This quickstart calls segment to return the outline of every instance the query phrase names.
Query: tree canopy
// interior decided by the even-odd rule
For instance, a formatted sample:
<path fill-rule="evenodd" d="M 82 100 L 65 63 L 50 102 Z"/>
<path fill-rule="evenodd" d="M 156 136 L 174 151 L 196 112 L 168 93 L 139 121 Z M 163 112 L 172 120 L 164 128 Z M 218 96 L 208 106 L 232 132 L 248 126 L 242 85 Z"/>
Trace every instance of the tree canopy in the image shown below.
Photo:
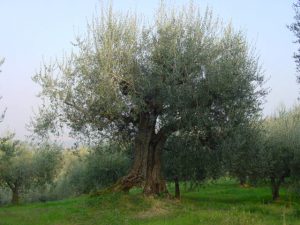
<path fill-rule="evenodd" d="M 55 177 L 58 171 L 58 165 L 60 161 L 61 152 L 59 148 L 53 146 L 47 145 L 42 146 L 37 149 L 30 149 L 28 144 L 13 139 L 13 135 L 9 135 L 5 138 L 2 138 L 0 142 L 0 185 L 8 187 L 12 192 L 12 203 L 19 203 L 20 193 L 32 186 L 33 184 L 38 186 L 40 185 L 44 185 L 47 183 L 51 183 Z"/>
<path fill-rule="evenodd" d="M 265 133 L 264 137 L 265 141 L 263 151 L 262 153 L 264 177 L 270 179 L 273 195 L 273 199 L 275 200 L 279 198 L 279 188 L 286 178 L 291 177 L 298 177 L 299 171 L 299 151 L 300 143 L 299 139 L 300 125 L 300 120 L 299 107 L 295 107 L 289 111 L 284 108 L 280 109 L 274 116 L 267 118 L 264 124 Z"/>
<path fill-rule="evenodd" d="M 220 137 L 224 137 L 231 128 L 257 117 L 265 91 L 262 86 L 264 80 L 256 56 L 249 46 L 242 32 L 236 31 L 229 25 L 223 25 L 219 20 L 214 18 L 211 10 L 207 9 L 203 15 L 197 7 L 191 4 L 190 6 L 179 11 L 169 10 L 163 5 L 159 8 L 154 22 L 149 25 L 133 14 L 119 15 L 110 8 L 101 12 L 100 17 L 89 24 L 86 36 L 76 39 L 76 51 L 58 62 L 44 66 L 33 78 L 42 88 L 40 95 L 44 100 L 44 104 L 33 123 L 33 130 L 43 136 L 50 130 L 54 132 L 60 127 L 67 125 L 73 135 L 79 134 L 90 137 L 95 134 L 115 139 L 122 138 L 134 142 L 134 161 L 132 169 L 127 176 L 123 177 L 114 188 L 128 191 L 132 186 L 143 184 L 145 194 L 161 193 L 167 190 L 161 172 L 161 153 L 167 139 L 173 132 L 193 132 L 206 145 L 213 149 L 216 145 L 215 141 Z"/>

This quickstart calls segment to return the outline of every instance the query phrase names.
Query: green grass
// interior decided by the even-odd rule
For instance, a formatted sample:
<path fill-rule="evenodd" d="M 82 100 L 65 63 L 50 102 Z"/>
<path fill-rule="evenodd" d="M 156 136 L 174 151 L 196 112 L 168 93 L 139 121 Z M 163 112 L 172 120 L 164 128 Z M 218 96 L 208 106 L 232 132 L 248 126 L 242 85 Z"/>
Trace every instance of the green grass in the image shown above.
<path fill-rule="evenodd" d="M 224 180 L 214 183 L 206 184 L 196 191 L 190 192 L 183 192 L 181 201 L 169 199 L 159 198 L 145 198 L 139 193 L 136 190 L 129 194 L 107 194 L 96 197 L 82 196 L 82 197 L 59 201 L 43 203 L 27 204 L 19 206 L 6 206 L 0 208 L 0 225 L 113 225 L 204 225 L 258 225 L 262 224 L 277 225 L 300 224 L 300 201 L 290 196 L 283 189 L 281 200 L 277 202 L 272 202 L 269 187 L 249 188 L 242 188 L 237 184 L 230 180 Z"/>

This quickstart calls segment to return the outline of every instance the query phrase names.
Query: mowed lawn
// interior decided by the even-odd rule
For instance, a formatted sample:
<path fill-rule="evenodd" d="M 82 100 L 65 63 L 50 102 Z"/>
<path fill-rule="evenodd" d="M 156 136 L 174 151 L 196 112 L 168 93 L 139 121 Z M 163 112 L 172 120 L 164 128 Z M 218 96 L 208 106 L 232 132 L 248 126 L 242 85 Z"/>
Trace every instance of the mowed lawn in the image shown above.
<path fill-rule="evenodd" d="M 283 189 L 281 200 L 275 203 L 271 201 L 270 187 L 248 188 L 242 188 L 236 183 L 230 180 L 223 180 L 215 183 L 205 184 L 197 190 L 191 192 L 183 191 L 181 201 L 162 198 L 144 198 L 137 190 L 129 194 L 106 194 L 101 196 L 95 197 L 84 196 L 67 200 L 43 203 L 28 204 L 17 206 L 6 206 L 0 208 L 0 225 L 108 225 L 121 225 L 125 224 L 132 225 L 203 225 L 246 225 L 251 224 L 258 225 L 262 224 L 277 225 L 300 224 L 300 201 L 288 194 Z"/>

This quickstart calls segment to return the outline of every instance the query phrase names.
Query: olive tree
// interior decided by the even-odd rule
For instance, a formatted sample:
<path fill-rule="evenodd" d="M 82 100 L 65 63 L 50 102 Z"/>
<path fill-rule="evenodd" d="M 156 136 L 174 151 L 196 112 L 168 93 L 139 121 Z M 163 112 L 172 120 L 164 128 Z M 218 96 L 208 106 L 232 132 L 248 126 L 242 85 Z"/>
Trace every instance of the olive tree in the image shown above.
<path fill-rule="evenodd" d="M 196 187 L 200 185 L 205 179 L 209 179 L 211 178 L 215 179 L 219 177 L 222 173 L 221 164 L 221 155 L 218 149 L 211 149 L 208 147 L 201 144 L 197 139 L 197 135 L 189 133 L 180 133 L 169 137 L 164 149 L 163 157 L 164 163 L 164 172 L 166 179 L 170 182 L 174 181 L 175 185 L 175 197 L 180 199 L 180 188 L 179 181 L 184 182 L 185 189 L 189 183 L 189 189 L 191 190 Z"/>
<path fill-rule="evenodd" d="M 58 189 L 63 187 L 64 189 L 68 189 L 69 194 L 77 195 L 85 193 L 89 193 L 92 191 L 98 191 L 99 188 L 103 188 L 116 182 L 120 177 L 125 175 L 128 170 L 129 164 L 129 160 L 127 156 L 124 152 L 120 150 L 120 146 L 112 143 L 104 144 L 93 147 L 86 150 L 81 149 L 77 154 L 74 154 L 70 164 L 64 168 L 64 173 L 60 177 L 58 184 Z"/>
<path fill-rule="evenodd" d="M 299 107 L 295 107 L 293 110 L 289 111 L 285 109 L 281 109 L 277 114 L 272 117 L 267 118 L 265 122 L 265 139 L 264 148 L 262 154 L 264 161 L 263 167 L 264 169 L 264 176 L 270 180 L 272 191 L 273 200 L 276 200 L 280 197 L 279 194 L 280 187 L 287 177 L 291 177 L 298 178 L 299 170 L 299 160 L 300 138 L 299 140 L 300 132 L 300 118 Z"/>
<path fill-rule="evenodd" d="M 30 149 L 28 144 L 23 143 L 19 141 L 13 140 L 13 136 L 11 134 L 10 136 L 1 140 L 0 147 L 0 184 L 6 186 L 11 190 L 12 194 L 12 198 L 11 202 L 15 204 L 19 203 L 20 197 L 21 192 L 27 191 L 30 187 L 35 186 L 43 185 L 51 182 L 54 178 L 58 171 L 57 168 L 60 157 L 60 152 L 49 147 L 36 150 Z"/>
<path fill-rule="evenodd" d="M 261 153 L 263 146 L 263 130 L 261 125 L 257 121 L 253 121 L 247 124 L 243 124 L 235 128 L 222 142 L 221 146 L 222 156 L 222 160 L 225 168 L 231 176 L 236 177 L 239 181 L 241 186 L 243 186 L 250 182 L 254 183 L 263 176 L 263 166 L 262 161 L 264 160 Z"/>
<path fill-rule="evenodd" d="M 133 142 L 133 152 L 134 158 L 131 170 L 111 188 L 115 191 L 127 191 L 134 186 L 142 186 L 145 194 L 158 194 L 167 191 L 162 171 L 161 153 L 168 137 L 177 131 L 197 130 L 200 134 L 205 129 L 202 138 L 203 142 L 210 143 L 211 134 L 225 135 L 225 127 L 229 124 L 239 123 L 245 119 L 250 118 L 259 111 L 262 97 L 265 93 L 261 87 L 263 80 L 256 57 L 252 52 L 241 32 L 237 32 L 229 25 L 223 26 L 208 9 L 202 16 L 197 7 L 192 5 L 186 9 L 175 11 L 167 10 L 165 6 L 160 7 L 152 24 L 142 22 L 137 16 L 128 14 L 124 16 L 114 13 L 111 8 L 102 11 L 99 19 L 95 19 L 88 27 L 88 33 L 82 38 L 78 38 L 74 45 L 78 48 L 71 55 L 56 63 L 45 65 L 33 78 L 42 88 L 40 95 L 44 100 L 44 104 L 33 123 L 33 131 L 41 135 L 46 135 L 48 131 L 57 132 L 57 127 L 68 126 L 73 135 L 82 134 L 89 137 L 96 134 L 116 140 L 121 137 Z"/>
<path fill-rule="evenodd" d="M 25 150 L 25 146 L 18 141 L 3 139 L 5 140 L 1 140 L 0 153 L 0 183 L 8 187 L 12 192 L 12 198 L 11 202 L 15 204 L 19 203 L 20 193 L 24 188 L 29 186 L 33 176 L 34 171 L 32 165 L 32 156 L 31 152 Z"/>
<path fill-rule="evenodd" d="M 34 183 L 37 185 L 41 185 L 42 186 L 46 184 L 51 184 L 55 178 L 58 173 L 60 172 L 62 159 L 62 146 L 59 145 L 55 143 L 44 143 L 39 146 L 35 146 L 33 158 L 33 166 L 35 179 Z"/>

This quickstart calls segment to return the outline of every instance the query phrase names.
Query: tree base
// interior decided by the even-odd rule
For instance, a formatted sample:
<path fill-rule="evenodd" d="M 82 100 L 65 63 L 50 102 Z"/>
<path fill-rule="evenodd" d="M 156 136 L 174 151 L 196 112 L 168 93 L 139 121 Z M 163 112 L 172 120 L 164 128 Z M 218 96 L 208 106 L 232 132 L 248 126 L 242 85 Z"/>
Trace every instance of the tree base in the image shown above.
<path fill-rule="evenodd" d="M 119 179 L 116 183 L 111 186 L 93 193 L 92 192 L 92 196 L 96 196 L 109 193 L 120 192 L 128 193 L 131 188 L 136 187 L 143 188 L 143 194 L 146 196 L 166 196 L 170 197 L 169 193 L 167 189 L 166 184 L 164 180 L 160 180 L 156 182 L 151 181 L 145 182 L 142 176 L 135 174 L 132 173 L 128 175 Z"/>

